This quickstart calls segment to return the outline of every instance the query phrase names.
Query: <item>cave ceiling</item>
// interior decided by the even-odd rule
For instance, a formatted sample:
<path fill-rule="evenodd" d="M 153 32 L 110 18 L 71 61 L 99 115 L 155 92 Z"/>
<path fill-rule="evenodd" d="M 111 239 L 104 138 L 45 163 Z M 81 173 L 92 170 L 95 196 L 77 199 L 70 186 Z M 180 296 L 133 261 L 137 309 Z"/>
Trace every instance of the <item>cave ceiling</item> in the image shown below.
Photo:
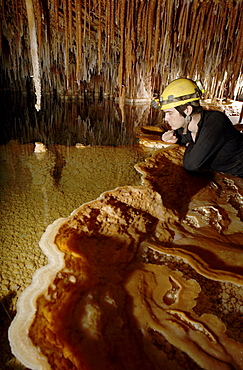
<path fill-rule="evenodd" d="M 1 46 L 0 63 L 2 88 L 13 90 L 25 90 L 28 83 L 35 87 L 36 94 L 56 91 L 62 94 L 81 94 L 92 89 L 96 92 L 102 91 L 104 96 L 117 97 L 121 100 L 130 99 L 150 99 L 153 94 L 158 92 L 170 81 L 178 77 L 187 77 L 201 80 L 207 90 L 207 97 L 238 99 L 242 95 L 243 33 L 243 13 L 242 0 L 228 0 L 224 1 L 212 0 L 175 0 L 40 0 L 3 0 L 0 6 L 1 28 Z"/>

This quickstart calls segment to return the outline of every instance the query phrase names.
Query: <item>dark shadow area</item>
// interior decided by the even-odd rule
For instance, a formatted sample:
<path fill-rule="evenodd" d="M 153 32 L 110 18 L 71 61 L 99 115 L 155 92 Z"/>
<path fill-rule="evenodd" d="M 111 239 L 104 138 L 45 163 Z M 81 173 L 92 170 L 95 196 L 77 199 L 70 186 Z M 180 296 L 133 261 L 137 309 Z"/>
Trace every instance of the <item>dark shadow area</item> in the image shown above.
<path fill-rule="evenodd" d="M 133 314 L 133 303 L 123 285 L 126 278 L 139 264 L 131 265 L 136 249 L 136 244 L 123 244 L 120 239 L 96 234 L 91 236 L 74 235 L 68 243 L 69 252 L 65 256 L 66 266 L 69 266 L 69 273 L 76 277 L 75 285 L 69 281 L 65 288 L 67 295 L 62 287 L 67 273 L 57 274 L 54 282 L 59 299 L 52 299 L 53 289 L 49 289 L 51 299 L 47 303 L 45 295 L 40 295 L 37 301 L 37 315 L 42 312 L 31 326 L 29 333 L 30 337 L 36 346 L 40 346 L 44 354 L 49 357 L 53 368 L 71 368 L 82 368 L 102 370 L 109 369 L 121 370 L 126 369 L 135 370 L 140 369 L 151 370 L 155 368 L 143 347 L 143 332 L 137 327 L 137 322 Z M 50 330 L 57 339 L 72 352 L 76 363 L 70 361 L 72 356 L 63 356 L 61 360 L 54 344 L 47 339 Z M 49 318 L 48 324 L 43 328 L 41 320 L 46 319 L 46 313 Z M 84 266 L 81 262 L 84 258 L 86 262 Z M 126 269 L 130 264 L 130 269 L 126 272 Z"/>
<path fill-rule="evenodd" d="M 146 182 L 148 181 L 151 187 L 162 196 L 163 205 L 167 208 L 170 209 L 179 216 L 180 219 L 184 219 L 185 215 L 187 214 L 189 205 L 193 196 L 207 186 L 214 178 L 214 173 L 210 171 L 196 172 L 187 172 L 182 165 L 175 164 L 171 159 L 161 155 L 161 161 L 159 156 L 153 166 L 145 166 L 146 172 Z"/>
<path fill-rule="evenodd" d="M 176 245 L 177 250 L 185 250 L 191 252 L 202 260 L 206 262 L 211 270 L 214 270 L 225 271 L 226 275 L 229 271 L 229 273 L 241 275 L 243 276 L 243 266 L 240 266 L 227 264 L 221 259 L 212 251 L 206 250 L 208 249 L 198 247 L 197 245 L 191 244 L 183 244 L 183 246 L 179 247 Z M 166 245 L 169 247 L 175 247 L 174 243 Z M 239 245 L 236 245 L 235 247 L 238 251 L 240 249 Z M 233 242 L 230 246 L 230 248 L 234 249 L 234 248 Z"/>
<path fill-rule="evenodd" d="M 12 308 L 12 299 L 16 296 L 16 292 L 10 292 L 4 297 L 0 300 L 0 330 L 1 334 L 0 339 L 0 359 L 1 357 L 0 366 L 0 370 L 29 370 L 19 363 L 12 354 L 8 338 L 8 329 L 16 313 Z"/>

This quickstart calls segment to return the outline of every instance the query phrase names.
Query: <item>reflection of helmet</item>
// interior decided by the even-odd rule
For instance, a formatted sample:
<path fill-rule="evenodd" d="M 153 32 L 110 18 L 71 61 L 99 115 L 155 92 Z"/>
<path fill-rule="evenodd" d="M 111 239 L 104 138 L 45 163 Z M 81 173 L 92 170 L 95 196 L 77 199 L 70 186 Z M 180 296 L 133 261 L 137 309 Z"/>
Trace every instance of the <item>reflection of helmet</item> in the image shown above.
<path fill-rule="evenodd" d="M 189 79 L 185 78 L 180 78 L 171 82 L 165 89 L 161 95 L 159 99 L 159 103 L 157 105 L 163 110 L 179 106 L 194 101 L 198 101 L 204 91 L 202 86 L 197 85 L 197 83 Z"/>

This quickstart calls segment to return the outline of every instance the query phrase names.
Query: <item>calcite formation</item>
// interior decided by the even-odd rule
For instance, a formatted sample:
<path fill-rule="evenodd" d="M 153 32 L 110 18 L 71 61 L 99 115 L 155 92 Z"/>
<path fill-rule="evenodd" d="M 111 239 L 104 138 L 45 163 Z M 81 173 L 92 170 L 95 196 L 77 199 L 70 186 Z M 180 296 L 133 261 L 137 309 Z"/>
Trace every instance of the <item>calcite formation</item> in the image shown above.
<path fill-rule="evenodd" d="M 243 13 L 242 0 L 206 0 L 202 1 L 170 0 L 122 0 L 118 1 L 102 0 L 48 0 L 44 2 L 40 0 L 3 0 L 0 13 L 2 41 L 0 57 L 2 68 L 2 87 L 17 90 L 26 91 L 26 76 L 33 76 L 37 99 L 37 108 L 40 108 L 40 95 L 46 92 L 86 96 L 87 92 L 118 98 L 121 108 L 126 98 L 129 101 L 150 101 L 154 92 L 158 92 L 170 81 L 180 76 L 185 76 L 195 79 L 201 79 L 205 87 L 207 97 L 229 98 L 234 99 L 242 95 L 243 25 Z"/>
<path fill-rule="evenodd" d="M 34 151 L 36 153 L 45 153 L 47 150 L 46 146 L 42 143 L 38 142 L 35 142 L 35 146 Z"/>
<path fill-rule="evenodd" d="M 181 163 L 184 149 L 175 145 L 158 151 L 144 162 L 135 166 L 142 175 L 142 186 L 124 186 L 104 193 L 94 201 L 84 204 L 65 219 L 59 219 L 49 226 L 41 240 L 40 246 L 49 259 L 49 264 L 38 270 L 33 277 L 33 282 L 22 294 L 18 302 L 18 311 L 9 331 L 9 335 L 12 351 L 23 364 L 32 369 L 149 369 L 243 369 L 243 337 L 241 330 L 243 319 L 242 305 L 243 297 L 242 291 L 243 259 L 242 254 L 243 180 L 235 177 L 212 173 L 187 174 Z"/>

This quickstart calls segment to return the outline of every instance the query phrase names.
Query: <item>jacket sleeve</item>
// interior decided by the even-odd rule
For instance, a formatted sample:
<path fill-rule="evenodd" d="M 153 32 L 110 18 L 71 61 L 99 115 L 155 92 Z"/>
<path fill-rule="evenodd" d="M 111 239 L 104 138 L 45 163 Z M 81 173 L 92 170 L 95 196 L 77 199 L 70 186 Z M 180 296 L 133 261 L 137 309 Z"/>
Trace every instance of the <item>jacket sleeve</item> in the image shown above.
<path fill-rule="evenodd" d="M 182 146 L 186 146 L 186 144 L 192 141 L 191 135 L 189 131 L 185 134 L 183 136 L 183 129 L 179 129 L 175 131 L 176 135 L 178 139 L 177 144 L 178 144 Z"/>
<path fill-rule="evenodd" d="M 183 164 L 185 169 L 189 171 L 196 171 L 202 168 L 210 168 L 210 162 L 212 162 L 217 153 L 224 144 L 225 143 L 224 126 L 222 122 L 216 118 L 212 117 L 211 119 L 206 122 L 203 126 L 195 143 L 191 142 L 187 147 L 184 156 Z"/>

